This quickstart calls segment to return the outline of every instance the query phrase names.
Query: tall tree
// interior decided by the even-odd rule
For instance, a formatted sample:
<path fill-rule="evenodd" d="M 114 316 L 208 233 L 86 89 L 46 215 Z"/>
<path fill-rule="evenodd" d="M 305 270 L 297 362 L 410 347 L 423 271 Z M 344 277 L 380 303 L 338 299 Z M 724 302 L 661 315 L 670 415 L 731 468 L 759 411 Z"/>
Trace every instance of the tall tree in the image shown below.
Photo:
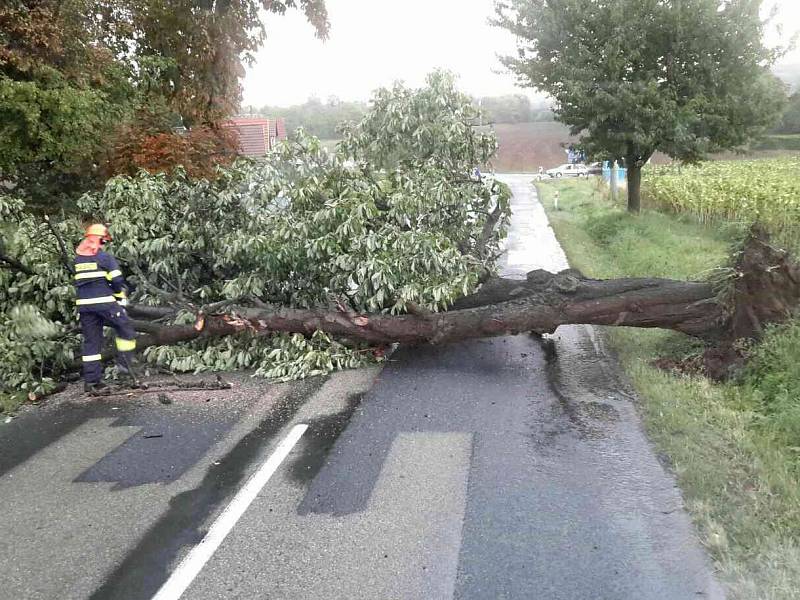
<path fill-rule="evenodd" d="M 320 37 L 327 36 L 329 26 L 324 0 L 8 0 L 0 3 L 0 181 L 15 183 L 20 194 L 52 209 L 97 183 L 106 175 L 158 166 L 157 170 L 169 170 L 181 163 L 192 173 L 209 173 L 218 157 L 229 158 L 230 135 L 218 127 L 219 122 L 238 110 L 244 63 L 251 62 L 266 34 L 261 18 L 263 11 L 282 14 L 291 9 L 302 9 Z M 194 128 L 187 137 L 176 136 L 172 127 L 181 123 Z"/>
<path fill-rule="evenodd" d="M 785 96 L 783 88 L 767 70 L 779 54 L 762 43 L 764 25 L 759 14 L 762 0 L 496 0 L 496 24 L 517 35 L 518 55 L 503 57 L 503 62 L 522 82 L 553 95 L 558 119 L 571 127 L 589 153 L 599 158 L 623 160 L 628 169 L 628 209 L 633 212 L 639 211 L 641 168 L 657 150 L 681 161 L 694 162 L 715 151 L 742 146 L 776 122 Z"/>
<path fill-rule="evenodd" d="M 93 168 L 114 124 L 125 118 L 132 89 L 129 69 L 126 63 L 118 60 L 113 49 L 103 43 L 104 35 L 94 0 L 11 0 L 0 7 L 0 180 L 16 182 L 29 198 L 52 204 L 51 194 L 81 188 L 95 174 Z"/>

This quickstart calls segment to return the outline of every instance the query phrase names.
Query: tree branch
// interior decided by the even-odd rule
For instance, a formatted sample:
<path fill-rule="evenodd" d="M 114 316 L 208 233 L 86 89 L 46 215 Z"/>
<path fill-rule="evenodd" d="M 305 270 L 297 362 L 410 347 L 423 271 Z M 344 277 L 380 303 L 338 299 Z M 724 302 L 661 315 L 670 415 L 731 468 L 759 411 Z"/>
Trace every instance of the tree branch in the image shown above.
<path fill-rule="evenodd" d="M 72 274 L 74 274 L 74 268 L 69 258 L 64 240 L 53 224 L 48 215 L 44 215 L 44 219 L 47 224 L 50 231 L 57 241 L 61 261 L 64 267 Z"/>
<path fill-rule="evenodd" d="M 148 292 L 171 305 L 175 305 L 177 302 L 176 296 L 156 286 L 149 281 L 145 275 L 133 261 L 127 265 L 134 273 L 141 284 Z"/>
<path fill-rule="evenodd" d="M 2 268 L 19 271 L 27 275 L 32 276 L 36 274 L 29 268 L 18 260 L 4 254 L 0 254 L 0 268 Z"/>

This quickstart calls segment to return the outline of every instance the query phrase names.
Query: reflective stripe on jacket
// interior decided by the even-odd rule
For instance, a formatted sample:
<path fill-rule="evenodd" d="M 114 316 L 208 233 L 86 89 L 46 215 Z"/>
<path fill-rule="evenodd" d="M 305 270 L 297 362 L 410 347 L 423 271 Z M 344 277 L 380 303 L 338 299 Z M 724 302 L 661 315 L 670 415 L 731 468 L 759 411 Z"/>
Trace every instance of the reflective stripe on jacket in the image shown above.
<path fill-rule="evenodd" d="M 74 262 L 75 269 L 74 282 L 77 297 L 76 302 L 79 311 L 90 310 L 92 306 L 100 304 L 110 304 L 126 297 L 127 284 L 115 259 L 109 254 L 100 250 L 96 255 L 90 256 L 76 255 Z"/>

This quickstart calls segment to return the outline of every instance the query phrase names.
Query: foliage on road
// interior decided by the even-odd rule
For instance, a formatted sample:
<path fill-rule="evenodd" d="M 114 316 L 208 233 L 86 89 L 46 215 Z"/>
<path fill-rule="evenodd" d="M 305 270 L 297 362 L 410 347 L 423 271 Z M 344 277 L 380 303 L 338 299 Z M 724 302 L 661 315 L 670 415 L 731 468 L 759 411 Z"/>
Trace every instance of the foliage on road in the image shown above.
<path fill-rule="evenodd" d="M 749 366 L 737 381 L 717 385 L 700 376 L 667 372 L 652 365 L 656 359 L 670 357 L 677 364 L 701 351 L 690 338 L 661 330 L 606 329 L 604 333 L 636 387 L 648 433 L 676 475 L 702 540 L 713 556 L 730 596 L 741 600 L 788 600 L 796 597 L 796 583 L 800 577 L 800 550 L 796 542 L 800 533 L 800 457 L 797 452 L 800 418 L 796 400 L 800 392 L 796 357 L 800 355 L 800 325 L 796 322 L 771 329 L 758 347 L 751 349 Z M 712 225 L 699 224 L 692 216 L 646 211 L 636 218 L 609 203 L 604 189 L 582 180 L 537 184 L 549 218 L 573 266 L 594 277 L 638 276 L 643 273 L 682 278 L 700 277 L 725 263 L 729 244 L 737 237 L 740 225 L 719 220 Z M 553 192 L 560 191 L 558 210 L 553 207 Z"/>
<path fill-rule="evenodd" d="M 655 207 L 693 215 L 706 224 L 731 221 L 748 223 L 759 220 L 787 240 L 800 240 L 800 184 L 797 174 L 800 169 L 800 156 L 770 160 L 705 162 L 694 166 L 662 166 L 645 169 L 644 185 L 647 201 Z"/>
<path fill-rule="evenodd" d="M 221 171 L 213 181 L 191 179 L 185 173 L 115 177 L 102 192 L 83 196 L 78 203 L 81 212 L 95 221 L 110 222 L 115 240 L 112 249 L 135 288 L 134 303 L 176 306 L 184 311 L 180 323 L 202 310 L 212 312 L 229 304 L 260 306 L 271 304 L 296 307 L 331 306 L 338 310 L 401 313 L 409 309 L 438 311 L 475 289 L 481 276 L 492 270 L 509 215 L 509 192 L 505 185 L 472 177 L 475 160 L 487 159 L 496 146 L 493 138 L 469 126 L 476 115 L 470 98 L 456 91 L 452 76 L 434 72 L 423 89 L 414 90 L 398 86 L 378 93 L 370 113 L 350 130 L 338 152 L 327 153 L 316 138 L 298 137 L 261 162 L 241 162 Z M 70 277 L 63 265 L 56 236 L 16 200 L 1 198 L 0 211 L 6 230 L 0 254 L 0 318 L 4 323 L 19 316 L 10 309 L 25 311 L 18 327 L 0 329 L 0 348 L 13 348 L 0 373 L 4 389 L 45 393 L 69 366 L 77 350 Z M 307 339 L 300 335 L 242 336 L 222 340 L 204 339 L 186 345 L 148 348 L 147 359 L 178 371 L 248 369 L 276 379 L 297 378 L 360 364 L 374 355 L 362 347 L 345 346 L 320 333 Z M 80 238 L 81 225 L 75 218 L 51 226 L 70 246 Z M 376 167 L 379 158 L 391 159 L 391 168 Z M 406 135 L 411 127 L 420 135 Z"/>
<path fill-rule="evenodd" d="M 601 159 L 623 160 L 628 170 L 628 206 L 631 211 L 639 211 L 639 172 L 656 150 L 686 162 L 693 162 L 722 149 L 741 146 L 773 125 L 779 117 L 785 95 L 782 85 L 768 70 L 778 53 L 763 44 L 764 27 L 757 2 L 719 2 L 715 0 L 687 0 L 680 2 L 625 0 L 600 5 L 594 0 L 568 0 L 554 3 L 537 0 L 503 0 L 497 2 L 497 24 L 517 35 L 518 54 L 504 58 L 505 65 L 518 76 L 520 82 L 553 95 L 558 119 L 572 128 L 589 154 Z"/>
<path fill-rule="evenodd" d="M 68 271 L 63 267 L 57 244 L 47 225 L 25 211 L 23 201 L 0 195 L 0 325 L 0 350 L 5 358 L 0 363 L 0 405 L 11 407 L 14 403 L 6 394 L 14 393 L 17 399 L 32 398 L 51 391 L 56 383 L 53 376 L 66 370 L 76 357 L 79 341 L 74 312 L 74 295 Z M 70 221 L 53 225 L 67 239 L 79 238 L 81 229 L 78 222 Z"/>
<path fill-rule="evenodd" d="M 457 89 L 452 75 L 444 72 L 436 72 L 427 79 L 428 86 L 419 90 L 412 90 L 397 82 L 392 88 L 379 89 L 372 97 L 370 112 L 356 125 L 350 125 L 343 130 L 342 150 L 347 157 L 380 167 L 391 169 L 398 167 L 409 169 L 414 167 L 440 170 L 462 180 L 477 166 L 488 164 L 498 149 L 495 136 L 478 128 L 480 114 L 469 98 Z M 378 138 L 382 143 L 373 143 Z"/>

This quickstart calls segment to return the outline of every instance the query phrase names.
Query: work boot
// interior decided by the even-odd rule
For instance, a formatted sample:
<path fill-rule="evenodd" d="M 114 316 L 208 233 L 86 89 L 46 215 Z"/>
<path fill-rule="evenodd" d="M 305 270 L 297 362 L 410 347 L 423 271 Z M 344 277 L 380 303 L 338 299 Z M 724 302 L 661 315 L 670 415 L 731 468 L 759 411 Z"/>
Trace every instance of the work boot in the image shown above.
<path fill-rule="evenodd" d="M 146 389 L 147 386 L 128 374 L 124 374 L 120 373 L 116 382 L 117 386 L 121 388 L 128 389 Z"/>
<path fill-rule="evenodd" d="M 147 387 L 141 384 L 134 372 L 125 368 L 118 366 L 117 383 L 120 387 L 134 389 L 144 388 Z"/>
<path fill-rule="evenodd" d="M 109 386 L 102 382 L 94 382 L 96 383 L 85 382 L 84 387 L 84 392 L 90 395 L 95 396 L 103 396 L 108 395 L 112 392 Z"/>

